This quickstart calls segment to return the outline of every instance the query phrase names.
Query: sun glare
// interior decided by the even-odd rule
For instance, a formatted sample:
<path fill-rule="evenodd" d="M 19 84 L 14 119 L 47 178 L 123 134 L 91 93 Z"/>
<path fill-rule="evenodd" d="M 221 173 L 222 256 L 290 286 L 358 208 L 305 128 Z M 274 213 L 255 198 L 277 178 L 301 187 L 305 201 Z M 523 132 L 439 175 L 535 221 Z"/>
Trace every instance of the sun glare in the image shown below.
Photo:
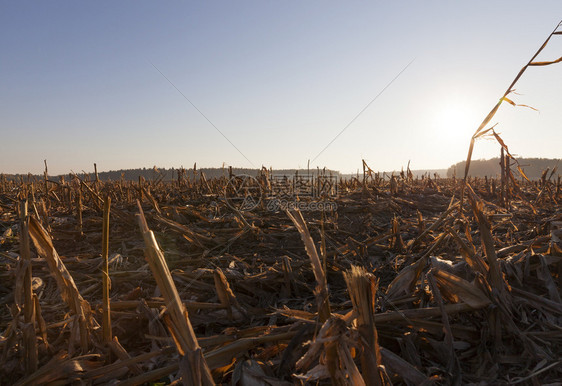
<path fill-rule="evenodd" d="M 436 111 L 433 122 L 433 128 L 434 134 L 444 141 L 451 142 L 468 141 L 475 130 L 474 123 L 474 115 L 469 109 L 459 105 L 449 104 L 451 105 L 446 105 Z"/>

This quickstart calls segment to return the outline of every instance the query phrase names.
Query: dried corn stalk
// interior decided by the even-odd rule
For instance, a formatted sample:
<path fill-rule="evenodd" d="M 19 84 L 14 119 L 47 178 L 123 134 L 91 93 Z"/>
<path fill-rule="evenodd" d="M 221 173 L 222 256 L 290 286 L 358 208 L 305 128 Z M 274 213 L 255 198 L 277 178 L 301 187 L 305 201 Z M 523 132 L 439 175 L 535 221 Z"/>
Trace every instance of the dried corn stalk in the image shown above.
<path fill-rule="evenodd" d="M 367 272 L 363 267 L 352 266 L 351 269 L 344 273 L 344 276 L 354 309 L 357 314 L 357 326 L 361 339 L 362 350 L 361 353 L 361 362 L 363 377 L 368 385 L 380 385 L 383 383 L 381 357 L 376 326 L 374 317 L 375 313 L 375 296 L 378 286 L 378 282 L 373 275 Z"/>
<path fill-rule="evenodd" d="M 83 299 L 79 292 L 71 275 L 62 261 L 59 256 L 53 245 L 52 240 L 48 233 L 35 217 L 31 216 L 29 226 L 29 233 L 39 256 L 43 257 L 47 262 L 52 275 L 55 277 L 62 299 L 66 302 L 74 316 L 74 325 L 78 327 L 79 332 L 80 344 L 83 352 L 88 352 L 90 341 L 90 330 L 98 326 L 91 314 L 91 309 L 89 303 Z"/>
<path fill-rule="evenodd" d="M 189 319 L 187 310 L 181 301 L 167 264 L 163 253 L 160 249 L 152 231 L 148 227 L 145 217 L 139 202 L 138 203 L 139 212 L 137 216 L 145 244 L 146 258 L 159 288 L 165 300 L 166 308 L 165 321 L 168 326 L 177 348 L 181 356 L 180 365 L 184 385 L 210 385 L 214 384 L 210 371 L 203 356 Z"/>
<path fill-rule="evenodd" d="M 301 212 L 298 209 L 285 212 L 293 222 L 300 235 L 311 262 L 313 272 L 317 283 L 315 293 L 317 300 L 319 318 L 319 322 L 324 322 L 329 318 L 331 313 L 330 308 L 328 287 L 324 270 L 315 245 Z"/>

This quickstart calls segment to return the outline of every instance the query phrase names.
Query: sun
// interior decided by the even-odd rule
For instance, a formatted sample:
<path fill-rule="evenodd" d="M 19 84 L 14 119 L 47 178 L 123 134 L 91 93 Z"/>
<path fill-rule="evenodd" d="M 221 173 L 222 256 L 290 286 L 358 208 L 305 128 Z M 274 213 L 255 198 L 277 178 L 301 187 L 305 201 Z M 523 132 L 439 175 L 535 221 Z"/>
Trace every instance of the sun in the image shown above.
<path fill-rule="evenodd" d="M 433 133 L 443 142 L 452 142 L 457 143 L 463 141 L 469 141 L 476 128 L 474 125 L 475 119 L 475 114 L 471 109 L 459 104 L 454 104 L 446 104 L 435 110 L 432 125 Z"/>

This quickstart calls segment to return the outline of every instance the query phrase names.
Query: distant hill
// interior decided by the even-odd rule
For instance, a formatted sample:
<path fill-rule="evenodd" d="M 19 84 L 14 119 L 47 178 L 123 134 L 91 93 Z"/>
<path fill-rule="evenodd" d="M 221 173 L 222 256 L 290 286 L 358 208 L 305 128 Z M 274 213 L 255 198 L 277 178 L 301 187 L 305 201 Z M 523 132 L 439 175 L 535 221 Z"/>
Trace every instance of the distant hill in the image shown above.
<path fill-rule="evenodd" d="M 561 175 L 560 167 L 562 167 L 561 159 L 531 158 L 518 158 L 517 160 L 525 173 L 529 179 L 539 179 L 545 169 L 549 168 L 549 173 L 558 166 L 555 173 L 555 176 Z M 475 177 L 495 177 L 500 175 L 500 157 L 487 160 L 471 160 L 469 175 Z M 462 161 L 449 167 L 447 171 L 447 177 L 451 177 L 455 174 L 458 179 L 464 177 L 464 173 L 466 161 Z M 512 165 L 512 170 L 516 178 L 521 177 L 516 165 Z"/>

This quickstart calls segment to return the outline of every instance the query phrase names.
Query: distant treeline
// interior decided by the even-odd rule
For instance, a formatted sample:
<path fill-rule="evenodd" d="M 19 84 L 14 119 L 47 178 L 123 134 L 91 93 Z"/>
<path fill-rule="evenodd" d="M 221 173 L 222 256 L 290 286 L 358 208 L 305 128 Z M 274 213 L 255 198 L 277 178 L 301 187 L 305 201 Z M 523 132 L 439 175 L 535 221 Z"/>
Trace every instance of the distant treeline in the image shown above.
<path fill-rule="evenodd" d="M 137 181 L 142 176 L 145 180 L 154 181 L 158 180 L 169 181 L 177 179 L 179 170 L 181 170 L 185 178 L 198 179 L 202 172 L 208 178 L 229 177 L 229 167 L 220 168 L 183 169 L 152 168 L 122 169 L 113 171 L 98 172 L 99 180 L 105 181 L 109 180 L 118 181 L 122 179 L 128 181 Z M 531 179 L 539 179 L 545 169 L 549 168 L 549 174 L 556 167 L 555 176 L 562 175 L 558 166 L 562 167 L 561 159 L 529 158 L 519 158 L 518 161 L 527 176 Z M 470 176 L 482 177 L 486 176 L 493 177 L 500 175 L 499 157 L 488 160 L 472 160 L 470 168 Z M 309 171 L 311 175 L 323 174 L 346 178 L 355 177 L 357 174 L 342 174 L 338 171 L 326 169 L 285 169 L 272 169 L 273 175 L 285 175 L 290 176 L 298 173 L 305 176 Z M 463 178 L 466 161 L 462 161 L 449 167 L 446 171 L 446 176 Z M 18 174 L 0 174 L 8 180 L 42 180 L 44 175 Z M 414 177 L 419 177 L 427 175 L 432 177 L 436 174 L 442 178 L 445 174 L 445 169 L 431 169 L 426 170 L 413 170 Z M 247 168 L 232 168 L 232 175 L 247 175 L 256 176 L 260 170 Z M 76 173 L 81 178 L 91 181 L 95 180 L 95 173 Z M 512 169 L 515 177 L 521 177 L 516 166 L 512 160 Z M 49 175 L 49 179 L 58 180 L 61 175 Z M 399 171 L 385 173 L 399 175 Z M 69 174 L 63 176 L 68 180 Z"/>
<path fill-rule="evenodd" d="M 444 178 L 447 173 L 447 169 L 420 169 L 418 170 L 411 170 L 413 178 L 417 178 L 428 177 L 433 178 L 436 176 L 439 178 Z M 378 172 L 380 177 L 389 179 L 392 176 L 399 176 L 403 173 L 407 173 L 407 170 L 402 169 L 400 170 L 386 171 L 382 172 Z M 362 171 L 357 171 L 357 173 L 345 174 L 340 175 L 345 179 L 358 178 L 362 178 Z"/>
<path fill-rule="evenodd" d="M 141 176 L 147 180 L 156 180 L 161 179 L 165 181 L 174 180 L 178 178 L 178 173 L 182 170 L 183 176 L 190 179 L 199 179 L 202 173 L 208 178 L 213 178 L 228 177 L 231 173 L 234 175 L 246 175 L 255 176 L 259 173 L 259 169 L 241 168 L 234 168 L 230 171 L 228 167 L 222 168 L 203 168 L 194 170 L 193 168 L 188 169 L 177 169 L 173 168 L 169 169 L 155 167 L 150 169 L 133 169 L 102 172 L 98 173 L 100 180 L 119 180 L 122 178 L 125 180 L 137 180 Z M 267 169 L 275 175 L 293 175 L 297 172 L 303 175 L 307 173 L 307 169 Z M 339 176 L 339 172 L 331 170 L 325 170 L 321 169 L 319 173 L 325 173 Z M 318 174 L 318 169 L 311 169 L 310 174 Z M 92 172 L 89 176 L 90 179 L 95 178 Z"/>
<path fill-rule="evenodd" d="M 208 178 L 228 177 L 230 172 L 228 167 L 223 168 L 179 169 L 172 168 L 170 169 L 154 167 L 152 168 L 145 168 L 113 170 L 98 173 L 98 178 L 102 181 L 118 181 L 122 179 L 128 181 L 138 181 L 139 177 L 143 177 L 145 180 L 152 181 L 160 180 L 165 181 L 177 180 L 180 169 L 185 178 L 194 179 L 199 179 L 202 173 Z M 336 176 L 341 176 L 340 172 L 327 169 L 295 169 L 267 169 L 275 175 L 285 175 L 290 176 L 298 173 L 305 176 L 309 171 L 311 175 L 324 174 Z M 42 180 L 44 175 L 20 174 L 1 174 L 8 180 Z M 242 168 L 231 168 L 232 175 L 244 175 L 257 176 L 259 169 Z M 95 174 L 93 173 L 76 173 L 80 178 L 91 181 L 95 180 Z M 49 175 L 49 180 L 58 180 L 62 175 L 53 176 Z M 72 176 L 68 174 L 64 174 L 65 180 Z"/>
<path fill-rule="evenodd" d="M 534 180 L 541 178 L 542 172 L 549 168 L 548 176 L 556 168 L 554 176 L 561 175 L 559 168 L 562 164 L 560 159 L 532 158 L 517 158 L 519 164 L 528 178 Z M 500 157 L 487 160 L 472 160 L 470 166 L 469 175 L 475 177 L 495 177 L 500 175 Z M 464 173 L 466 161 L 462 161 L 450 167 L 447 171 L 447 177 L 451 177 L 455 174 L 458 179 L 464 177 Z M 521 176 L 513 159 L 510 164 L 515 177 L 520 178 Z"/>

